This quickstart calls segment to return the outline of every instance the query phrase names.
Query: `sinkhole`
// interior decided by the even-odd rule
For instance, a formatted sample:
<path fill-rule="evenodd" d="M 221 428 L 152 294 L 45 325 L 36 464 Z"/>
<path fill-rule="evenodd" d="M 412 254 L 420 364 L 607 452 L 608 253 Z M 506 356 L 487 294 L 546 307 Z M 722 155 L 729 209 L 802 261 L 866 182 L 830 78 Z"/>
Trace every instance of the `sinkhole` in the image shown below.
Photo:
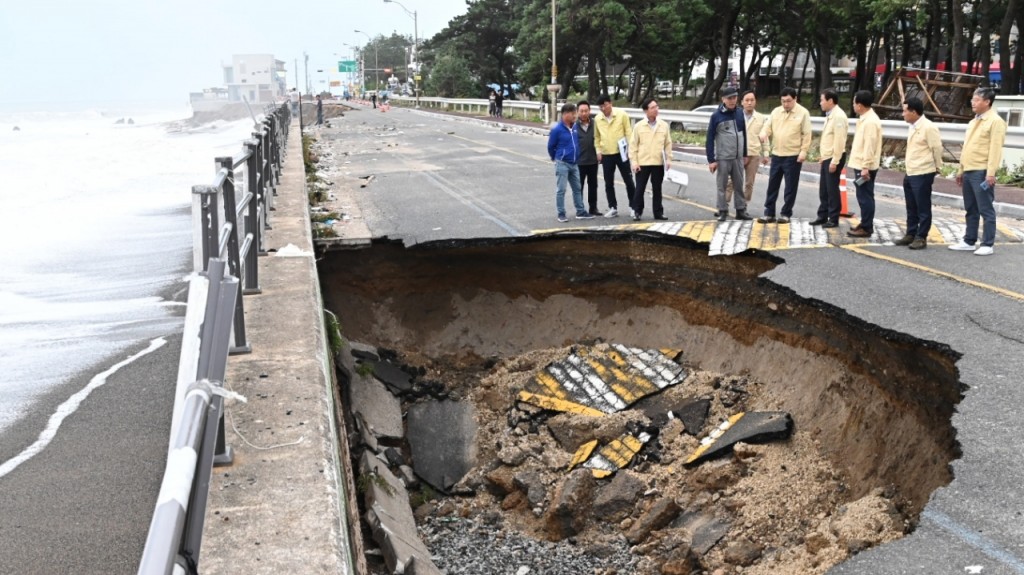
<path fill-rule="evenodd" d="M 407 499 L 430 558 L 449 573 L 572 573 L 593 566 L 623 573 L 709 573 L 738 566 L 746 573 L 821 573 L 853 554 L 912 532 L 931 493 L 953 479 L 949 463 L 960 454 L 951 418 L 962 393 L 953 349 L 865 322 L 825 302 L 805 298 L 760 276 L 782 260 L 755 250 L 728 257 L 708 257 L 706 247 L 688 239 L 656 235 L 594 232 L 518 238 L 438 241 L 409 247 L 384 239 L 365 249 L 327 252 L 318 263 L 325 306 L 337 316 L 346 345 L 337 365 L 358 490 L 394 494 L 376 475 L 390 467 L 391 480 Z M 598 414 L 525 400 L 524 389 L 546 382 L 542 372 L 577 355 L 626 354 L 663 353 L 678 365 L 678 381 L 612 413 Z M 785 413 L 792 421 L 791 435 L 740 443 L 723 455 L 692 465 L 686 459 L 725 422 L 743 413 Z M 385 434 L 351 410 L 355 386 L 381 375 L 385 368 L 402 375 L 406 386 L 388 386 L 401 410 L 400 429 Z M 646 440 L 622 464 L 600 474 L 575 460 L 590 441 L 607 446 L 627 436 Z M 434 477 L 418 459 L 417 444 L 442 444 L 442 476 Z M 703 401 L 706 419 L 696 430 L 670 410 Z M 395 572 L 402 551 L 386 550 L 370 559 L 371 572 Z M 367 517 L 381 503 L 368 496 L 361 504 Z M 466 559 L 466 548 L 487 549 L 486 556 Z M 515 539 L 519 557 L 502 555 Z M 432 410 L 441 421 L 423 425 Z"/>

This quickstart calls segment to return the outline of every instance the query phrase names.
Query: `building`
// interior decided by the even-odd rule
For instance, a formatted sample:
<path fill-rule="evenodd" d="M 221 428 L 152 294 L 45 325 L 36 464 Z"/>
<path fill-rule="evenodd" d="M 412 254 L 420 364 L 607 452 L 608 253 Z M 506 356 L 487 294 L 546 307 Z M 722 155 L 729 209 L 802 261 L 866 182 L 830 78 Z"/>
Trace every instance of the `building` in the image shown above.
<path fill-rule="evenodd" d="M 286 96 L 286 72 L 283 61 L 275 59 L 272 54 L 244 54 L 233 55 L 231 64 L 223 65 L 224 81 L 228 94 L 228 100 L 234 102 L 240 101 L 244 98 L 250 103 L 268 104 L 274 102 Z"/>

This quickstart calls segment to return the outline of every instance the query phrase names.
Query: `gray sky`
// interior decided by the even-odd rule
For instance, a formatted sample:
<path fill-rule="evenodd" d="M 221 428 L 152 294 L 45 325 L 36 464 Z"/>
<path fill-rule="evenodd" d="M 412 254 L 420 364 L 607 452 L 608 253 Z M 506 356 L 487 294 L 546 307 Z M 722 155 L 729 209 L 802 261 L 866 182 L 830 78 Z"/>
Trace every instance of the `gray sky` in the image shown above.
<path fill-rule="evenodd" d="M 308 52 L 310 81 L 316 88 L 339 58 L 350 59 L 351 50 L 343 44 L 364 45 L 368 38 L 353 31 L 359 29 L 371 35 L 413 34 L 413 19 L 397 5 L 378 0 L 347 0 L 296 2 L 253 0 L 0 0 L 0 104 L 34 101 L 105 102 L 187 102 L 188 92 L 222 84 L 221 63 L 228 63 L 233 53 L 270 53 L 287 64 L 289 86 L 295 83 L 295 62 L 298 58 L 299 85 L 304 87 L 303 52 Z M 409 11 L 417 10 L 419 37 L 425 40 L 440 31 L 452 18 L 466 12 L 466 0 L 400 0 Z"/>

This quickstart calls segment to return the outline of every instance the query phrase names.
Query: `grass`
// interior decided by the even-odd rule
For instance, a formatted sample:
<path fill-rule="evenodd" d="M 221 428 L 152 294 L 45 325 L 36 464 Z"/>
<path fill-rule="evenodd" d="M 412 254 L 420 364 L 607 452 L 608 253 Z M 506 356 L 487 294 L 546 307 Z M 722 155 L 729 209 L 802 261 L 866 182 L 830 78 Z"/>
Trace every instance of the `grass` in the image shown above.
<path fill-rule="evenodd" d="M 414 509 L 437 498 L 437 493 L 428 485 L 424 485 L 418 490 L 410 495 L 410 505 Z"/>
<path fill-rule="evenodd" d="M 359 475 L 356 481 L 356 485 L 358 493 L 365 493 L 370 487 L 375 486 L 384 491 L 387 495 L 392 496 L 395 494 L 395 489 L 380 475 L 376 473 L 365 473 Z"/>
<path fill-rule="evenodd" d="M 317 223 L 325 223 L 329 220 L 336 220 L 340 219 L 340 215 L 336 212 L 319 212 L 311 214 L 310 218 L 312 222 Z"/>
<path fill-rule="evenodd" d="M 340 353 L 344 343 L 343 337 L 341 333 L 341 326 L 336 314 L 324 308 L 325 316 L 325 320 L 329 347 L 333 355 Z"/>

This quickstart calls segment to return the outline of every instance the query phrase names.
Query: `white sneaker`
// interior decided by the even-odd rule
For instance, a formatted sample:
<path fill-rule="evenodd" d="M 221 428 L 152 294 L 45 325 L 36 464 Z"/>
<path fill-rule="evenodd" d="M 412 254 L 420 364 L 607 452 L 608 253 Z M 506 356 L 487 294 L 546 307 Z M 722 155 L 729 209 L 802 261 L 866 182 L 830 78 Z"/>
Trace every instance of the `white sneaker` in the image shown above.
<path fill-rule="evenodd" d="M 604 215 L 604 217 L 609 218 L 613 218 L 618 216 L 617 208 L 610 208 Z"/>
<path fill-rule="evenodd" d="M 950 245 L 949 244 L 948 249 L 958 251 L 975 251 L 975 245 L 965 243 L 962 239 L 956 244 Z"/>
<path fill-rule="evenodd" d="M 989 246 L 981 246 L 974 250 L 974 255 L 979 256 L 985 256 L 992 255 L 994 252 L 993 247 Z"/>
<path fill-rule="evenodd" d="M 630 217 L 635 220 L 636 219 L 636 213 L 634 209 L 632 208 L 630 208 Z"/>

